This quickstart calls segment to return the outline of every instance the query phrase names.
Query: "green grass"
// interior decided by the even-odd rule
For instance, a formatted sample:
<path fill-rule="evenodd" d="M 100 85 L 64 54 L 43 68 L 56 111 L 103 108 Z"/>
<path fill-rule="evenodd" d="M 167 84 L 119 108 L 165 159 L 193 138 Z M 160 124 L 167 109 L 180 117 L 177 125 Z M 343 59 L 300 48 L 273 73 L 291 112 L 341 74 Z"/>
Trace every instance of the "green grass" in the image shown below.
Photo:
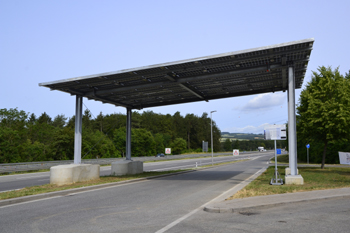
<path fill-rule="evenodd" d="M 285 155 L 281 155 L 277 156 L 277 162 L 280 163 L 289 163 L 289 154 L 283 154 Z M 270 161 L 274 163 L 275 161 L 275 157 L 272 157 Z"/>
<path fill-rule="evenodd" d="M 287 185 L 275 186 L 269 184 L 274 172 L 274 167 L 269 167 L 266 172 L 265 172 L 252 182 L 244 188 L 228 199 L 242 198 L 256 196 L 289 193 L 318 190 L 331 189 L 339 188 L 350 187 L 350 168 L 326 167 L 328 168 L 322 169 L 315 167 L 299 167 L 299 172 L 302 176 L 304 180 L 304 185 Z M 285 167 L 279 167 L 278 170 L 280 175 L 284 180 L 285 172 Z"/>

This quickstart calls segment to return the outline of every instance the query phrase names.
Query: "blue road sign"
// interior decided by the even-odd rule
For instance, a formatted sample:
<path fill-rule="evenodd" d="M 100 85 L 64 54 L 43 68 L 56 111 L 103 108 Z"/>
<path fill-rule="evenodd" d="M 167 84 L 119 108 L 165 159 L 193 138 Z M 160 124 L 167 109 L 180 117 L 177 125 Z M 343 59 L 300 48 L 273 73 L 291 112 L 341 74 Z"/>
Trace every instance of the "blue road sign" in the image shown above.
<path fill-rule="evenodd" d="M 307 143 L 306 148 L 310 148 L 310 144 L 308 144 Z"/>
<path fill-rule="evenodd" d="M 281 149 L 276 149 L 276 154 L 281 154 Z"/>

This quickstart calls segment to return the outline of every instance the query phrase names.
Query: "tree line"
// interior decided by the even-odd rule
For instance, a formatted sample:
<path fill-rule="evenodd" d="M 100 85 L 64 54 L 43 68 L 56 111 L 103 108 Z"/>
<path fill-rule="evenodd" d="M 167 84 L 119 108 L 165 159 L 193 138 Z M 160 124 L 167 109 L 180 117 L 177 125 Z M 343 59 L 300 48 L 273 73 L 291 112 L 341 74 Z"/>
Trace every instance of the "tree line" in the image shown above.
<path fill-rule="evenodd" d="M 332 69 L 331 67 L 320 66 L 317 70 L 312 72 L 312 79 L 301 93 L 297 110 L 297 133 L 298 159 L 304 162 L 307 160 L 307 151 L 306 144 L 310 144 L 309 155 L 310 162 L 317 163 L 321 163 L 322 169 L 325 163 L 333 164 L 334 163 L 339 163 L 338 151 L 350 152 L 350 72 L 343 75 L 339 73 L 339 68 Z"/>
<path fill-rule="evenodd" d="M 34 114 L 26 113 L 25 111 L 16 109 L 0 109 L 0 163 L 28 162 L 35 161 L 70 160 L 74 159 L 74 140 L 75 116 L 68 118 L 63 115 L 58 115 L 52 119 L 49 115 L 44 112 L 38 117 Z M 132 113 L 132 156 L 153 156 L 159 153 L 164 153 L 165 148 L 172 148 L 172 154 L 177 154 L 191 152 L 202 152 L 202 141 L 210 141 L 210 131 L 211 123 L 207 113 L 203 113 L 200 117 L 190 113 L 183 117 L 178 111 L 173 115 L 168 114 L 166 115 L 158 114 L 151 111 L 147 111 L 140 113 L 136 111 Z M 126 136 L 126 115 L 118 113 L 103 115 L 102 111 L 95 119 L 87 108 L 83 113 L 82 154 L 83 159 L 96 158 L 102 158 L 121 157 L 125 156 Z M 220 151 L 220 131 L 213 120 L 213 142 L 215 151 Z"/>

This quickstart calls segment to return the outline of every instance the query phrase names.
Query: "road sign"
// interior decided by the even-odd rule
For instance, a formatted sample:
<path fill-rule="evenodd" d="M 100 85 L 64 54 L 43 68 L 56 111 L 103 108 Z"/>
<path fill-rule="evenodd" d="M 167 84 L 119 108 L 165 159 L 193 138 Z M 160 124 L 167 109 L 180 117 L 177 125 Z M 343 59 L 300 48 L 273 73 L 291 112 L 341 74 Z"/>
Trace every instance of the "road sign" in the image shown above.
<path fill-rule="evenodd" d="M 286 125 L 284 124 L 282 125 L 270 125 L 264 129 L 264 139 L 267 140 L 286 140 Z"/>
<path fill-rule="evenodd" d="M 203 152 L 208 152 L 208 142 L 204 141 L 202 141 L 202 148 Z"/>
<path fill-rule="evenodd" d="M 165 154 L 171 154 L 171 148 L 165 148 Z"/>
<path fill-rule="evenodd" d="M 340 164 L 346 164 L 350 165 L 350 152 L 339 152 L 338 151 L 339 155 Z"/>
<path fill-rule="evenodd" d="M 233 156 L 238 156 L 239 154 L 239 150 L 238 149 L 234 149 L 233 152 Z"/>
<path fill-rule="evenodd" d="M 281 154 L 281 149 L 276 149 L 276 154 Z"/>
<path fill-rule="evenodd" d="M 306 148 L 310 148 L 310 144 L 308 144 L 307 143 Z"/>

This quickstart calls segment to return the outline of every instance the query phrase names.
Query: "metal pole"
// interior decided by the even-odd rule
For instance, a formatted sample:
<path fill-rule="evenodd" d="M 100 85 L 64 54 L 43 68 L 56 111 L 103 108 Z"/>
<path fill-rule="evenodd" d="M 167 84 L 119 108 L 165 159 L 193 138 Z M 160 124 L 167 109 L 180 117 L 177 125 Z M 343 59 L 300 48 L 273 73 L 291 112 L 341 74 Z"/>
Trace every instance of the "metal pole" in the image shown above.
<path fill-rule="evenodd" d="M 276 150 L 277 150 L 276 144 L 276 140 L 274 140 L 274 144 L 275 154 L 275 181 L 277 184 L 278 175 L 277 160 L 277 154 Z"/>
<path fill-rule="evenodd" d="M 126 131 L 126 160 L 131 160 L 131 117 L 132 113 L 130 108 L 127 108 L 127 114 Z"/>
<path fill-rule="evenodd" d="M 294 67 L 289 65 L 288 70 L 288 132 L 289 154 L 289 166 L 291 171 L 291 175 L 297 175 L 297 152 L 296 131 L 296 126 L 295 105 L 295 88 Z"/>
<path fill-rule="evenodd" d="M 83 97 L 76 94 L 75 118 L 75 130 L 74 149 L 74 164 L 81 164 L 81 157 L 82 137 L 82 103 Z"/>
<path fill-rule="evenodd" d="M 307 164 L 309 164 L 309 148 L 307 148 Z"/>
<path fill-rule="evenodd" d="M 212 111 L 210 112 L 211 116 L 211 145 L 212 159 L 212 167 L 213 165 L 213 140 L 212 125 L 212 113 L 217 111 L 215 110 L 216 111 Z"/>

